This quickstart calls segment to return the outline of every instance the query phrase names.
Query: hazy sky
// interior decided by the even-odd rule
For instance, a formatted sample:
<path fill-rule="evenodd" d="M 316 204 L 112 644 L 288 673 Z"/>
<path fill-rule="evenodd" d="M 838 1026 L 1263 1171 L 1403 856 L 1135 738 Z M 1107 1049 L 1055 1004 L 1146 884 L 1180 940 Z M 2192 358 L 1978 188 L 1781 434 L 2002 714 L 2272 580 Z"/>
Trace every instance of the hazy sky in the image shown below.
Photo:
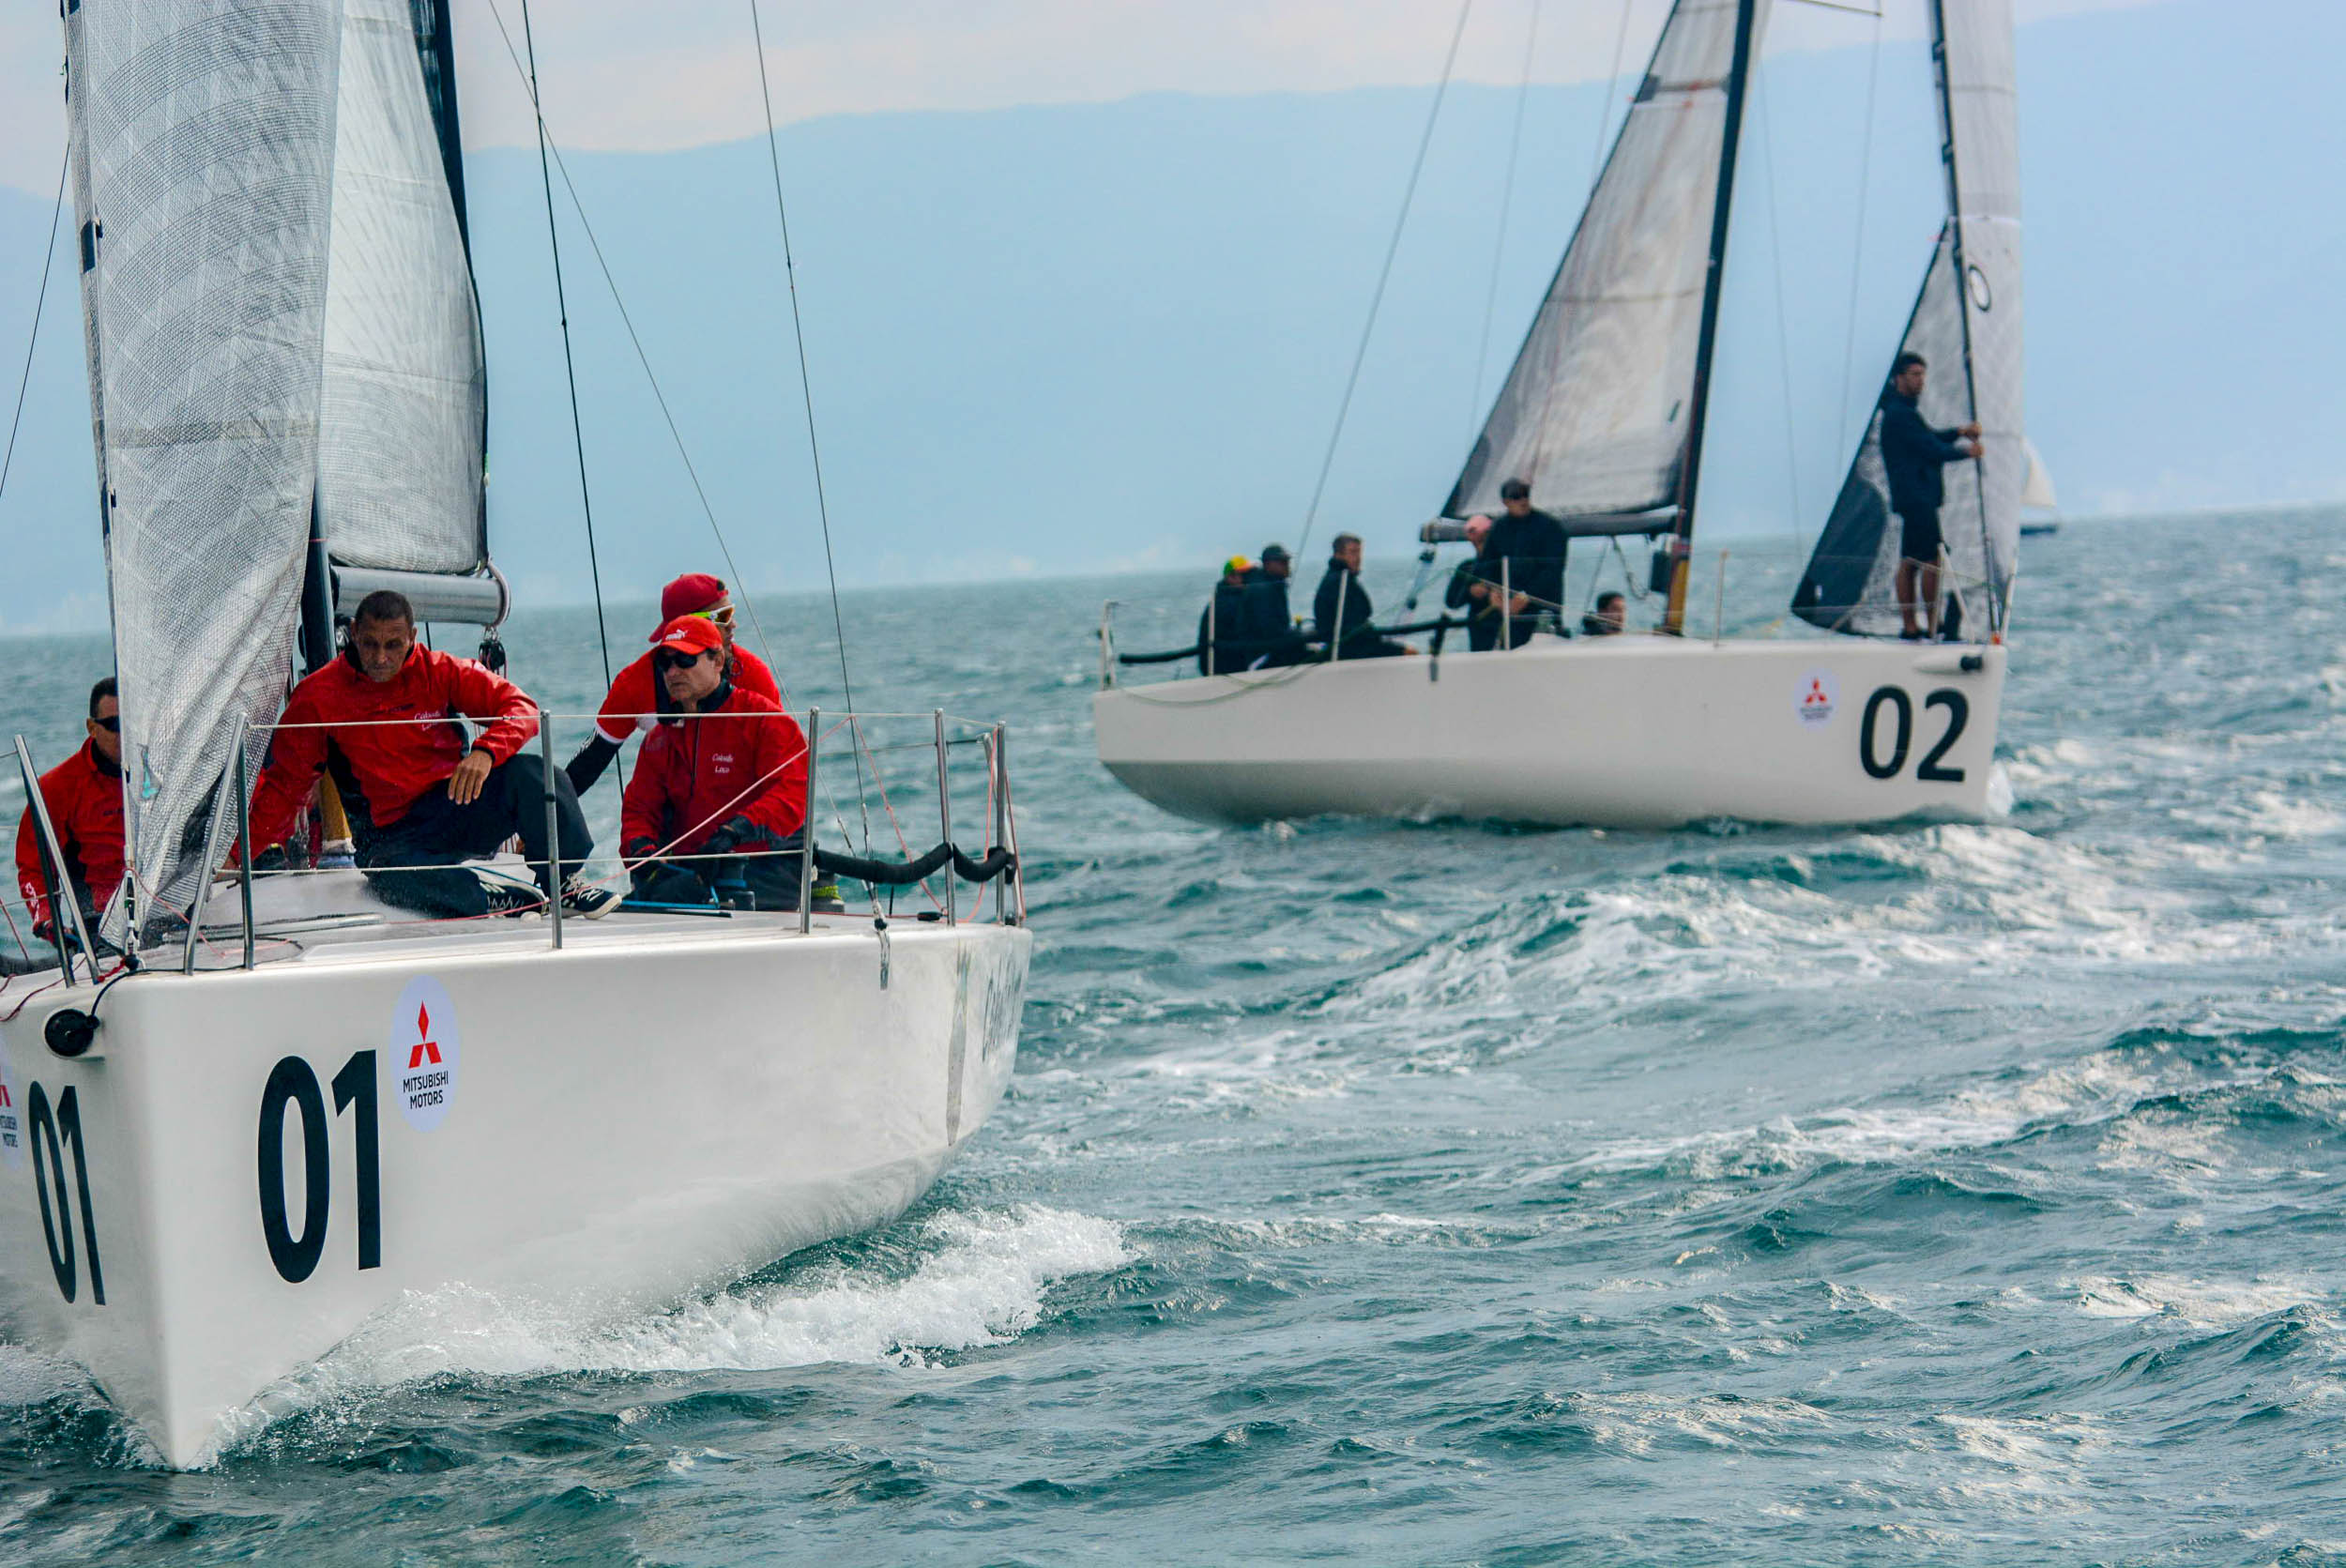
<path fill-rule="evenodd" d="M 776 115 L 785 122 L 855 111 L 991 108 L 1020 104 L 1106 101 L 1157 89 L 1219 93 L 1325 90 L 1435 81 L 1459 11 L 1452 0 L 761 0 Z M 762 126 L 749 0 L 535 0 L 530 11 L 549 122 L 564 145 L 601 150 L 667 150 L 752 135 Z M 1474 0 L 1460 50 L 1459 80 L 1511 84 L 1521 78 L 1535 3 L 1539 11 L 1531 75 L 1544 83 L 1605 78 L 1618 57 L 1630 69 L 1649 48 L 1669 0 Z M 53 190 L 62 149 L 61 34 L 55 8 L 20 1 L 0 12 L 0 181 L 45 195 Z M 455 0 L 466 142 L 482 147 L 529 142 L 527 105 L 504 39 L 521 44 L 521 0 Z M 1878 25 L 1889 36 L 1918 36 L 1924 28 L 1922 0 L 1881 0 L 1881 20 L 1796 0 L 1778 0 L 1770 27 L 1771 52 L 1864 43 Z M 2020 22 L 2157 0 L 2015 0 Z"/>

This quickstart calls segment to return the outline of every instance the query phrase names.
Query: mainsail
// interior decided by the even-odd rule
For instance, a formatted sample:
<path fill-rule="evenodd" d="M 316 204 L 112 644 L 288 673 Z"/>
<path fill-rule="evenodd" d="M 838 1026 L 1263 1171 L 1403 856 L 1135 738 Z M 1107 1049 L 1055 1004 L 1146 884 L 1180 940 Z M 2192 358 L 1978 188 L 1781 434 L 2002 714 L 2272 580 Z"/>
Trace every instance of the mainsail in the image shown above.
<path fill-rule="evenodd" d="M 1646 531 L 1655 525 L 1636 515 L 1677 505 L 1686 446 L 1738 23 L 1738 0 L 1677 0 L 1596 186 L 1523 346 L 1442 511 L 1453 518 L 1499 510 L 1499 486 L 1511 477 L 1529 480 L 1536 505 L 1566 521 L 1588 519 L 1573 532 Z M 1753 20 L 1753 53 L 1767 12 L 1761 0 Z"/>
<path fill-rule="evenodd" d="M 488 561 L 483 477 L 486 394 L 481 341 L 469 263 L 426 74 L 428 61 L 411 0 L 344 0 L 335 159 L 317 493 L 318 518 L 327 547 L 349 608 L 353 586 L 392 584 L 410 589 L 429 618 L 495 619 L 502 597 L 494 584 L 476 576 Z M 422 584 L 382 576 L 384 572 L 431 574 Z M 446 38 L 444 16 L 427 14 L 438 41 Z M 467 602 L 487 608 L 485 617 L 464 614 Z"/>
<path fill-rule="evenodd" d="M 207 811 L 243 726 L 273 718 L 287 683 L 318 453 L 321 349 L 326 310 L 341 0 L 75 0 L 66 6 L 69 120 L 95 431 L 120 693 L 130 875 L 142 906 L 186 903 L 198 877 Z"/>
<path fill-rule="evenodd" d="M 1951 207 L 1899 351 L 1920 353 L 1931 366 L 1920 410 L 1927 423 L 1942 428 L 1976 421 L 1983 426 L 1983 458 L 1947 465 L 1941 521 L 1954 589 L 1983 613 L 1986 624 L 1965 629 L 1973 636 L 2001 629 L 2015 572 L 2023 491 L 2031 465 L 2022 416 L 2022 327 L 2017 121 L 2011 0 L 1931 0 Z M 1894 580 L 1901 538 L 1891 518 L 1876 410 L 1791 604 L 1796 615 L 1827 629 L 1881 636 L 1900 630 Z"/>

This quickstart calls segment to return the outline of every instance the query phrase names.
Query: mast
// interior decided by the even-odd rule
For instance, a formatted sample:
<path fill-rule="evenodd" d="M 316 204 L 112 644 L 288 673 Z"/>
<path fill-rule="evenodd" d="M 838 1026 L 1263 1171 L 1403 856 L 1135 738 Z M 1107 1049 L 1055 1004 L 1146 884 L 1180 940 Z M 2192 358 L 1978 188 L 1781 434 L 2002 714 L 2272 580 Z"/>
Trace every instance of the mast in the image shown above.
<path fill-rule="evenodd" d="M 1958 176 L 1957 142 L 1943 0 L 1929 0 L 1935 97 L 1942 134 L 1942 159 L 1947 194 L 1947 224 L 1951 237 L 1953 269 L 1959 299 L 1967 299 L 1971 292 L 1970 270 L 1965 255 L 1961 189 Z M 1959 309 L 1966 404 L 1976 413 L 1979 407 L 1970 309 Z M 1976 488 L 1983 563 L 1992 558 L 1987 506 L 1986 458 L 1975 459 L 1983 475 Z M 2005 608 L 2004 596 L 1991 581 L 1988 594 L 1991 637 L 2001 634 Z"/>
<path fill-rule="evenodd" d="M 1678 499 L 1678 510 L 1669 549 L 1672 564 L 1663 632 L 1676 636 L 1682 631 L 1713 359 L 1723 280 L 1741 126 L 1748 83 L 1757 0 L 1739 0 L 1735 40 L 1728 85 L 1722 142 L 1691 397 L 1692 401 Z"/>

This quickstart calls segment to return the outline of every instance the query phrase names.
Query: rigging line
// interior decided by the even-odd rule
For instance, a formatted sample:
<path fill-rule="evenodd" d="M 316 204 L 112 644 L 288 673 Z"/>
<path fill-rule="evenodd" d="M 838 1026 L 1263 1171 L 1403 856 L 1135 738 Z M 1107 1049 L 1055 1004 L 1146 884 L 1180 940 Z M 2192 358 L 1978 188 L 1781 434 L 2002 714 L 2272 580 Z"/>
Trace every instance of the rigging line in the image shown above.
<path fill-rule="evenodd" d="M 29 380 L 53 260 L 68 172 L 70 166 L 70 143 L 62 164 L 44 260 L 23 368 L 4 456 L 0 456 L 0 495 L 4 495 L 29 388 Z"/>
<path fill-rule="evenodd" d="M 1791 510 L 1790 529 L 1796 553 L 1802 537 L 1805 513 L 1802 499 L 1793 399 L 1780 239 L 1781 203 L 1774 155 L 1771 99 L 1764 76 L 1757 83 L 1763 161 L 1768 178 L 1770 235 L 1779 354 L 1779 365 Z"/>
<path fill-rule="evenodd" d="M 1467 444 L 1471 448 L 1478 428 L 1475 421 L 1483 413 L 1482 391 L 1516 175 L 1521 138 L 1541 15 L 1541 0 L 1532 0 L 1502 188 L 1502 193 L 1473 378 L 1470 388 L 1470 400 Z"/>
<path fill-rule="evenodd" d="M 540 102 L 528 0 L 520 0 L 527 56 L 526 78 L 535 122 L 562 343 L 574 449 L 580 481 L 582 506 L 596 608 L 602 665 L 606 690 L 613 679 L 607 622 L 600 576 L 599 557 L 592 521 L 591 501 L 584 446 L 571 340 L 548 162 L 548 137 Z"/>
<path fill-rule="evenodd" d="M 1870 160 L 1875 126 L 1875 104 L 1882 31 L 1881 15 L 1877 11 L 1869 56 L 1867 91 L 1861 155 L 1845 336 L 1843 373 L 1838 409 L 1844 418 L 1850 409 L 1850 388 L 1853 374 L 1854 340 L 1866 230 L 1866 217 L 1870 179 Z M 1865 422 L 1870 423 L 1870 406 Z M 1863 424 L 1858 438 L 1863 439 Z"/>
<path fill-rule="evenodd" d="M 530 92 L 534 112 L 539 113 L 543 149 L 551 155 L 554 171 L 563 175 L 565 187 L 593 255 L 696 496 L 735 584 L 741 582 L 739 571 L 652 367 L 558 146 L 549 131 L 545 131 L 533 81 L 511 39 L 495 0 L 488 0 L 489 9 L 499 29 L 508 55 Z M 745 591 L 739 603 L 769 665 L 774 663 L 771 648 L 756 615 L 753 600 Z M 778 685 L 784 679 L 777 669 Z"/>
<path fill-rule="evenodd" d="M 1633 0 L 1623 0 L 1610 69 L 1606 79 L 1604 91 L 1607 98 L 1620 78 Z M 1600 109 L 1592 149 L 1589 187 L 1592 197 L 1603 169 L 1604 151 L 1607 144 L 1606 132 L 1609 120 L 1609 104 Z"/>
<path fill-rule="evenodd" d="M 808 361 L 795 277 L 795 265 L 788 227 L 758 0 L 749 0 L 766 126 L 766 135 L 778 217 L 813 473 L 845 699 L 849 713 L 855 710 L 820 456 Z M 870 830 L 867 807 L 864 821 L 864 844 L 868 858 Z M 855 755 L 861 785 L 862 756 L 860 748 Z"/>
<path fill-rule="evenodd" d="M 1453 70 L 1473 0 L 1462 0 L 1440 77 L 1420 141 L 1401 205 L 1378 279 L 1367 317 L 1345 387 L 1334 425 L 1312 495 L 1297 549 L 1299 556 L 1305 552 L 1337 450 L 1386 287 Z"/>

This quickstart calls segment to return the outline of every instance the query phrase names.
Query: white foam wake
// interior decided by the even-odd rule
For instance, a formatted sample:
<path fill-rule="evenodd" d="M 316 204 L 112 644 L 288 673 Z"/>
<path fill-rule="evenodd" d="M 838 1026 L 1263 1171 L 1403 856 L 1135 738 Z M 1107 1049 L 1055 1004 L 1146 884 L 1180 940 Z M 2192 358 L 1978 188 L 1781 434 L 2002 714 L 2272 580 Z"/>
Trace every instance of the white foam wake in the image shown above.
<path fill-rule="evenodd" d="M 1049 1287 L 1069 1277 L 1115 1270 L 1133 1258 L 1118 1224 L 1034 1206 L 1007 1212 L 941 1212 L 922 1225 L 923 1254 L 908 1272 L 839 1265 L 806 1271 L 786 1281 L 698 1299 L 659 1313 L 616 1320 L 460 1285 L 409 1296 L 375 1315 L 327 1357 L 276 1386 L 224 1424 L 223 1441 L 230 1444 L 289 1414 L 442 1373 L 519 1376 L 557 1372 L 762 1370 L 839 1362 L 924 1363 L 928 1355 L 1006 1342 L 1037 1323 Z"/>

